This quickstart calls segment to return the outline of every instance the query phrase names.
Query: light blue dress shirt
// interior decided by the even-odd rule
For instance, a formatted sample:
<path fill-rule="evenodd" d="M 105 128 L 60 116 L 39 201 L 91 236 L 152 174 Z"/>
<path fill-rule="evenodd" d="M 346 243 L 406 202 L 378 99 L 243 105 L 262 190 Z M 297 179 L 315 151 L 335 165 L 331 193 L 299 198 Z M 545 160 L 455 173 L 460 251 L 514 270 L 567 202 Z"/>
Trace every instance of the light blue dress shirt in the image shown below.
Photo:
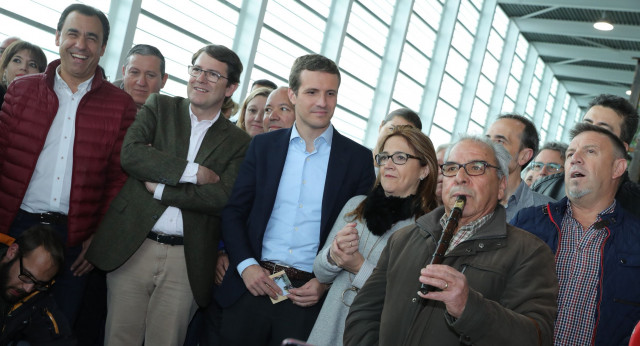
<path fill-rule="evenodd" d="M 308 272 L 312 272 L 314 260 L 317 254 L 319 246 L 323 195 L 330 154 L 333 135 L 333 126 L 331 125 L 318 137 L 314 141 L 314 152 L 306 152 L 306 143 L 293 125 L 292 132 L 285 162 L 271 216 L 267 224 L 263 242 L 262 260 L 293 267 Z M 256 259 L 250 258 L 241 262 L 236 268 L 240 274 L 249 266 L 257 263 Z"/>

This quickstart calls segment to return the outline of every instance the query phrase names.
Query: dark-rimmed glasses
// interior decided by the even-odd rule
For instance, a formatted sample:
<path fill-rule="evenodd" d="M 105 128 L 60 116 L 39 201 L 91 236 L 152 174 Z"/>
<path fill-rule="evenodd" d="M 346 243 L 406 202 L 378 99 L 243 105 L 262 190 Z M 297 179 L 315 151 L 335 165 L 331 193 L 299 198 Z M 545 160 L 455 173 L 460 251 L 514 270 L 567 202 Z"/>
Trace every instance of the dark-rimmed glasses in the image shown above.
<path fill-rule="evenodd" d="M 387 162 L 390 157 L 392 162 L 397 165 L 404 165 L 410 159 L 415 159 L 420 160 L 420 158 L 407 153 L 397 152 L 391 155 L 383 153 L 380 153 L 375 156 L 376 163 L 380 166 L 384 166 Z"/>
<path fill-rule="evenodd" d="M 23 258 L 22 254 L 19 258 L 20 271 L 18 277 L 20 281 L 26 284 L 33 284 L 35 289 L 39 291 L 44 291 L 48 290 L 51 286 L 51 282 L 46 282 L 40 281 L 36 279 L 29 273 L 24 271 L 23 264 Z"/>
<path fill-rule="evenodd" d="M 534 171 L 542 171 L 542 170 L 545 166 L 547 167 L 547 171 L 551 173 L 556 173 L 560 171 L 563 167 L 563 165 L 555 163 L 547 163 L 537 162 L 533 161 L 532 163 L 531 161 L 531 169 Z"/>
<path fill-rule="evenodd" d="M 443 175 L 447 177 L 452 177 L 457 175 L 461 167 L 464 168 L 465 172 L 470 176 L 475 176 L 484 175 L 487 166 L 492 168 L 499 169 L 501 168 L 492 165 L 485 161 L 472 161 L 467 163 L 463 164 L 452 162 L 447 162 L 441 165 L 440 164 L 441 170 Z"/>
<path fill-rule="evenodd" d="M 208 81 L 212 83 L 216 83 L 218 82 L 220 78 L 228 79 L 228 78 L 215 71 L 209 70 L 203 70 L 202 68 L 195 66 L 188 66 L 188 72 L 190 76 L 197 78 L 204 72 L 205 73 L 205 77 Z"/>

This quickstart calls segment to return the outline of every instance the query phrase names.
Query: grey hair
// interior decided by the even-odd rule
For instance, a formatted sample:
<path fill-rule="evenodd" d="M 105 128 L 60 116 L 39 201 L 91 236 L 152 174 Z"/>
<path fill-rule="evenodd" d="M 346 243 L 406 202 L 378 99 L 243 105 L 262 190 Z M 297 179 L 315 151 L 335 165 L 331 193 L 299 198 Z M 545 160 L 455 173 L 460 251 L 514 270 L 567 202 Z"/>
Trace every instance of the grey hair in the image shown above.
<path fill-rule="evenodd" d="M 500 144 L 494 142 L 486 137 L 470 135 L 461 135 L 458 140 L 450 145 L 445 153 L 444 160 L 445 162 L 448 161 L 449 156 L 452 149 L 459 143 L 463 141 L 472 141 L 484 144 L 485 145 L 492 149 L 492 152 L 497 163 L 499 168 L 498 173 L 498 178 L 508 177 L 508 166 L 511 160 L 511 156 L 505 148 Z"/>
<path fill-rule="evenodd" d="M 449 147 L 450 149 L 451 143 L 445 143 L 440 145 L 436 148 L 436 153 L 441 151 L 443 150 L 447 150 Z"/>

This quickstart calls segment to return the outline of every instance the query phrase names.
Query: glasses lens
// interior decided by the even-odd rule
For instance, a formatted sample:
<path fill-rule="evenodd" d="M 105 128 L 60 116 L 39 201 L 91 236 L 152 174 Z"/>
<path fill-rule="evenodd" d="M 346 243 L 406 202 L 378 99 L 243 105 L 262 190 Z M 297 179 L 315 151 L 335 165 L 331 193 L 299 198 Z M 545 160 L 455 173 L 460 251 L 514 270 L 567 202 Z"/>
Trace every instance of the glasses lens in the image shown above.
<path fill-rule="evenodd" d="M 385 164 L 388 158 L 388 156 L 384 154 L 378 154 L 375 156 L 376 162 L 377 164 L 381 166 Z"/>
<path fill-rule="evenodd" d="M 558 172 L 561 168 L 562 166 L 558 164 L 553 163 L 549 163 L 548 165 L 547 163 L 547 169 L 551 172 Z"/>
<path fill-rule="evenodd" d="M 406 163 L 408 159 L 408 157 L 406 154 L 402 153 L 396 153 L 392 155 L 392 159 L 395 164 L 402 165 Z"/>
<path fill-rule="evenodd" d="M 538 162 L 534 162 L 533 164 L 532 162 L 532 168 L 534 171 L 538 171 L 542 170 L 542 169 L 544 165 L 544 164 Z"/>
<path fill-rule="evenodd" d="M 443 175 L 448 177 L 455 176 L 457 173 L 460 167 L 458 164 L 454 163 L 446 163 L 441 166 L 442 173 Z"/>
<path fill-rule="evenodd" d="M 465 165 L 465 169 L 469 175 L 475 176 L 484 174 L 485 168 L 485 162 L 476 161 L 474 162 L 470 162 Z"/>

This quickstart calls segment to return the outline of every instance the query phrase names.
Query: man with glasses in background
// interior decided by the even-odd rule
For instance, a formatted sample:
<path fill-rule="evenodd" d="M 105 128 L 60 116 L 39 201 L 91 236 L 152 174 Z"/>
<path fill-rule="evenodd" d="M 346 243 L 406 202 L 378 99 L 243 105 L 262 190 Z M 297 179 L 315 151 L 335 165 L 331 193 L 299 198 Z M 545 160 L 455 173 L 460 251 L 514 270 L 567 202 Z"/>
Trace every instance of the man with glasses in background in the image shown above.
<path fill-rule="evenodd" d="M 153 93 L 140 110 L 125 137 L 122 150 L 122 165 L 130 177 L 113 202 L 96 234 L 86 257 L 97 267 L 107 272 L 108 306 L 105 341 L 107 345 L 158 345 L 183 345 L 188 325 L 198 306 L 204 307 L 210 303 L 220 234 L 220 213 L 227 201 L 250 140 L 249 136 L 221 115 L 221 107 L 237 88 L 243 64 L 233 51 L 221 45 L 209 45 L 195 52 L 188 70 L 187 99 Z"/>
<path fill-rule="evenodd" d="M 566 144 L 559 142 L 547 142 L 541 149 L 529 166 L 534 175 L 530 186 L 539 178 L 558 173 L 564 172 L 565 153 L 567 148 Z"/>
<path fill-rule="evenodd" d="M 35 345 L 54 343 L 58 345 L 75 345 L 68 322 L 62 315 L 52 297 L 48 291 L 51 287 L 54 277 L 63 265 L 64 261 L 64 248 L 59 238 L 49 226 L 37 225 L 26 230 L 16 239 L 0 234 L 0 346 L 23 341 Z"/>
<path fill-rule="evenodd" d="M 553 254 L 544 243 L 522 230 L 507 224 L 505 208 L 498 202 L 505 194 L 510 157 L 504 147 L 483 137 L 464 137 L 449 147 L 444 157 L 442 194 L 444 205 L 419 218 L 414 225 L 400 230 L 391 236 L 373 272 L 354 300 L 347 318 L 344 339 L 345 345 L 459 345 L 486 344 L 548 345 L 552 342 L 558 284 L 555 275 Z M 429 265 L 443 230 L 447 228 L 449 216 L 459 196 L 466 196 L 466 202 L 442 263 Z M 426 294 L 420 293 L 421 283 L 435 288 Z"/>

